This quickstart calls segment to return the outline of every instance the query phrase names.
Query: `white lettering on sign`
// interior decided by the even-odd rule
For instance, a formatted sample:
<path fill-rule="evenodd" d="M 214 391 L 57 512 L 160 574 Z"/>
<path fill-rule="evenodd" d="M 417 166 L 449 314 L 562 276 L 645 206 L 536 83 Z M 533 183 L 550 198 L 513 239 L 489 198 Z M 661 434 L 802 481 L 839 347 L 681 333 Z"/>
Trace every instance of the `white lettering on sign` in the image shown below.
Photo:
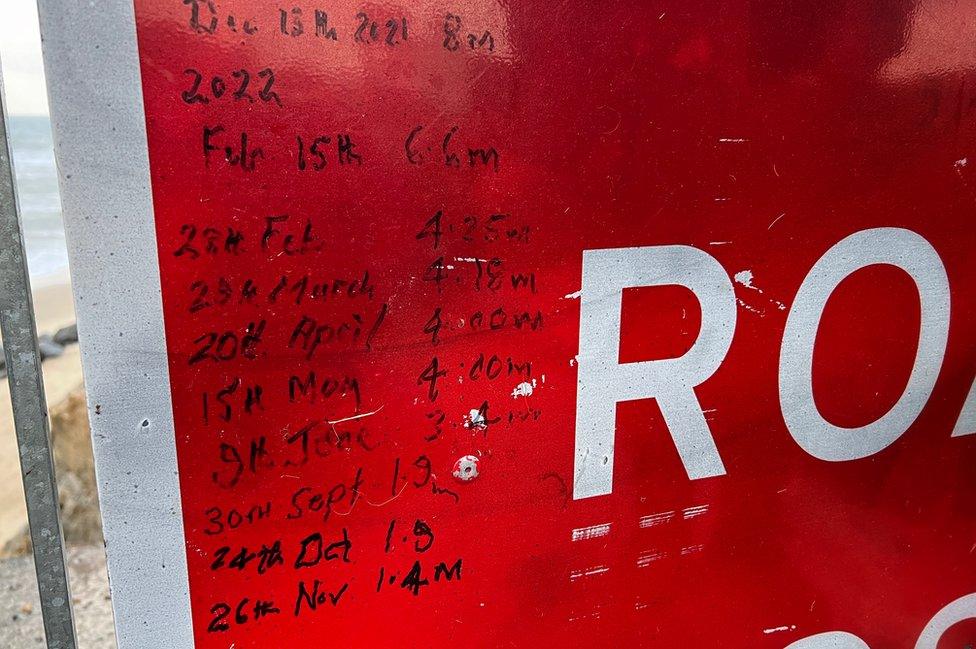
<path fill-rule="evenodd" d="M 914 649 L 936 649 L 940 640 L 947 630 L 959 622 L 970 619 L 976 619 L 976 593 L 972 593 L 953 601 L 937 612 L 923 630 L 916 644 Z"/>
<path fill-rule="evenodd" d="M 922 631 L 915 645 L 915 649 L 937 649 L 939 641 L 948 630 L 957 623 L 970 619 L 976 619 L 976 592 L 955 600 L 936 613 Z M 846 632 L 835 631 L 814 635 L 794 642 L 783 649 L 870 649 L 869 645 L 857 636 Z"/>
<path fill-rule="evenodd" d="M 976 434 L 976 380 L 971 387 L 959 417 L 952 433 L 952 437 L 959 437 Z"/>
<path fill-rule="evenodd" d="M 897 440 L 917 418 L 928 399 L 936 382 L 945 352 L 948 334 L 950 302 L 948 278 L 942 261 L 935 249 L 921 236 L 908 230 L 896 228 L 879 228 L 857 232 L 834 245 L 812 268 L 802 283 L 788 315 L 780 356 L 779 385 L 781 407 L 787 427 L 798 444 L 810 455 L 826 461 L 845 461 L 863 458 L 879 452 Z M 814 400 L 812 378 L 814 345 L 819 324 L 828 299 L 841 281 L 858 270 L 877 264 L 894 265 L 909 274 L 917 286 L 921 308 L 919 339 L 914 364 L 906 386 L 898 401 L 885 415 L 862 427 L 846 428 L 832 424 L 822 417 Z"/>
<path fill-rule="evenodd" d="M 899 439 L 917 418 L 930 397 L 941 368 L 948 339 L 950 296 L 948 278 L 941 257 L 925 238 L 901 227 L 862 230 L 833 245 L 813 266 L 801 284 L 788 316 L 781 348 L 779 372 L 780 403 L 787 428 L 802 449 L 818 459 L 837 462 L 859 459 L 878 453 Z M 657 246 L 613 249 L 589 250 L 583 252 L 576 416 L 574 500 L 612 493 L 616 407 L 621 401 L 656 398 L 690 480 L 725 475 L 725 468 L 694 391 L 720 367 L 731 344 L 736 322 L 736 300 L 728 274 L 714 257 L 691 246 Z M 895 405 L 878 419 L 861 427 L 845 428 L 824 420 L 815 402 L 812 385 L 813 357 L 817 332 L 828 300 L 840 283 L 854 272 L 873 265 L 892 265 L 906 272 L 916 285 L 920 300 L 920 327 L 917 351 L 907 384 Z M 677 285 L 690 289 L 701 305 L 701 331 L 691 348 L 682 357 L 620 364 L 619 360 L 622 296 L 625 288 Z M 976 433 L 976 387 L 974 383 L 952 435 L 956 437 Z"/>
<path fill-rule="evenodd" d="M 849 633 L 836 631 L 834 632 L 822 633 L 799 640 L 788 645 L 785 649 L 870 649 L 869 645 L 856 636 Z"/>
<path fill-rule="evenodd" d="M 728 274 L 714 257 L 691 246 L 657 246 L 583 251 L 576 418 L 574 500 L 612 493 L 616 407 L 619 401 L 656 398 L 690 480 L 723 475 L 726 471 L 694 391 L 719 368 L 731 344 L 736 322 L 736 299 Z M 619 353 L 622 298 L 624 288 L 678 285 L 691 290 L 701 304 L 701 332 L 690 349 L 682 357 L 620 364 Z"/>

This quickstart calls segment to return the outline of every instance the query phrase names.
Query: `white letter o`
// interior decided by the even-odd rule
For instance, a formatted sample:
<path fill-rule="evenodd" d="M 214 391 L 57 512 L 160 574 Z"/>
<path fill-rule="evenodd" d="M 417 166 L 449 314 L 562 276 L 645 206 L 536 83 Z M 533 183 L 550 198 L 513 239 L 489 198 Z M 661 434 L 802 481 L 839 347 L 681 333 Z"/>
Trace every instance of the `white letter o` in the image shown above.
<path fill-rule="evenodd" d="M 948 335 L 950 300 L 948 279 L 941 258 L 928 241 L 912 231 L 898 228 L 878 228 L 857 232 L 840 241 L 824 254 L 810 270 L 800 287 L 787 318 L 779 364 L 779 394 L 784 420 L 795 441 L 810 455 L 826 461 L 845 461 L 863 458 L 879 452 L 897 440 L 917 418 L 931 394 L 942 364 Z M 812 384 L 813 351 L 818 327 L 827 301 L 839 283 L 853 272 L 875 264 L 893 265 L 907 272 L 916 284 L 920 298 L 921 312 L 918 349 L 906 388 L 894 406 L 885 414 L 873 422 L 857 428 L 846 428 L 834 425 L 824 419 L 815 405 Z"/>

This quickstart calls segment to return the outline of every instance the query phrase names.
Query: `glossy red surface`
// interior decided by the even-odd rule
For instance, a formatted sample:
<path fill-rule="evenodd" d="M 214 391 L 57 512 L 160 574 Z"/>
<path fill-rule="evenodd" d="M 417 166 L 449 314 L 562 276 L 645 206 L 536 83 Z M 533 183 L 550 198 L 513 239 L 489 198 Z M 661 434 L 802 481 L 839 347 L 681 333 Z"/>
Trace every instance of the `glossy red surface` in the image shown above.
<path fill-rule="evenodd" d="M 314 5 L 302 5 L 303 34 L 283 35 L 277 6 L 255 0 L 221 1 L 215 34 L 198 33 L 190 25 L 191 4 L 135 0 L 197 647 L 581 646 L 780 647 L 819 631 L 848 630 L 875 647 L 909 647 L 939 608 L 976 590 L 976 436 L 950 438 L 975 370 L 974 242 L 976 90 L 973 2 L 690 2 L 519 3 L 461 0 L 456 4 L 333 1 L 326 9 L 337 40 L 315 35 Z M 786 317 L 802 279 L 826 250 L 849 234 L 874 226 L 910 228 L 930 241 L 946 265 L 952 300 L 947 353 L 932 397 L 907 433 L 885 450 L 862 460 L 828 463 L 804 453 L 784 426 L 777 390 L 777 366 Z M 721 477 L 689 481 L 655 400 L 622 403 L 618 409 L 613 494 L 582 500 L 572 499 L 579 307 L 582 250 L 669 244 L 693 245 L 715 257 L 730 275 L 751 270 L 752 286 L 735 283 L 739 307 L 733 343 L 720 369 L 696 391 L 728 473 Z M 876 266 L 847 278 L 829 301 L 817 339 L 813 377 L 817 403 L 828 420 L 845 427 L 866 424 L 888 410 L 902 392 L 916 350 L 919 298 L 907 274 Z M 621 361 L 680 356 L 696 338 L 701 316 L 692 292 L 664 287 L 626 292 Z M 265 298 L 282 275 L 358 279 L 367 271 L 374 295 L 269 304 Z M 253 358 L 188 363 L 206 332 L 238 331 L 263 319 L 267 323 Z M 321 323 L 349 322 L 355 312 L 366 323 L 356 343 L 323 344 L 311 360 L 288 341 L 303 314 Z M 354 438 L 348 447 L 301 463 L 289 437 L 316 417 L 332 421 L 376 412 L 334 425 Z M 263 410 L 243 416 L 238 392 L 231 421 L 201 419 L 201 399 L 238 378 L 263 385 Z M 320 377 L 358 377 L 362 394 L 291 404 L 287 378 L 314 370 Z M 330 544 L 346 529 L 350 558 L 294 570 L 298 541 L 318 530 Z M 218 547 L 257 549 L 282 540 L 285 565 L 211 570 Z M 326 495 L 344 484 L 332 514 L 289 519 L 294 492 L 306 487 Z M 263 149 L 251 171 L 227 164 L 219 147 L 205 166 L 203 128 L 219 126 L 216 144 Z M 473 312 L 542 312 L 542 328 L 472 329 Z M 499 165 L 445 166 L 440 144 L 457 127 L 451 146 L 497 149 Z M 209 509 L 245 511 L 271 501 L 269 517 L 214 535 Z M 206 227 L 243 231 L 243 254 L 208 253 L 202 243 Z M 230 487 L 227 443 L 246 453 L 264 435 L 268 451 Z M 307 145 L 318 136 L 330 137 L 324 170 L 299 169 L 297 136 Z M 342 595 L 294 617 L 299 581 Z M 210 633 L 215 604 L 236 605 L 248 597 L 247 621 Z M 457 14 L 476 39 L 452 51 L 443 46 L 445 13 Z M 308 220 L 320 251 L 281 255 L 284 234 L 301 233 Z M 511 397 L 523 377 L 509 373 L 507 358 L 531 362 L 532 396 Z M 504 281 L 497 291 L 477 282 L 479 262 L 497 257 Z M 281 105 L 258 98 L 257 72 L 271 67 Z M 502 359 L 501 378 L 471 377 L 479 354 Z M 443 372 L 435 402 L 419 377 L 435 355 Z M 359 11 L 380 24 L 378 42 L 355 42 Z M 463 483 L 450 475 L 456 460 L 478 455 L 478 477 Z M 417 559 L 430 583 L 416 595 L 400 585 Z M 238 69 L 251 70 L 253 102 L 232 99 Z M 336 143 L 343 133 L 353 140 L 362 163 L 340 164 Z M 434 581 L 434 565 L 463 559 L 462 579 Z M 200 70 L 209 103 L 185 103 L 194 77 L 184 69 Z M 436 538 L 427 553 L 415 551 L 413 528 L 419 518 Z M 493 422 L 485 429 L 463 423 L 486 399 Z M 290 215 L 265 248 L 260 247 L 267 216 Z M 444 219 L 441 239 L 416 236 L 438 210 Z M 440 284 L 422 279 L 430 264 L 443 255 L 447 280 Z M 573 542 L 571 530 L 607 523 L 608 534 Z M 176 253 L 186 241 L 188 224 L 197 228 L 198 258 Z M 445 323 L 436 346 L 424 326 L 438 307 Z M 281 613 L 254 620 L 253 602 L 272 599 Z M 192 312 L 198 281 L 207 283 L 211 305 Z M 536 292 L 512 286 L 512 273 L 534 273 Z M 404 142 L 418 125 L 415 163 L 408 161 Z M 207 85 L 216 74 L 230 87 L 219 100 Z M 233 288 L 227 305 L 216 304 L 221 277 Z M 241 303 L 239 288 L 250 278 L 258 298 Z M 366 332 L 387 304 L 388 311 L 366 349 Z M 507 214 L 498 233 L 485 228 L 492 214 Z M 394 19 L 397 46 L 386 45 L 388 19 Z M 210 9 L 200 2 L 201 22 L 209 28 Z M 971 642 L 972 625 L 953 632 Z M 244 35 L 245 18 L 259 31 Z"/>

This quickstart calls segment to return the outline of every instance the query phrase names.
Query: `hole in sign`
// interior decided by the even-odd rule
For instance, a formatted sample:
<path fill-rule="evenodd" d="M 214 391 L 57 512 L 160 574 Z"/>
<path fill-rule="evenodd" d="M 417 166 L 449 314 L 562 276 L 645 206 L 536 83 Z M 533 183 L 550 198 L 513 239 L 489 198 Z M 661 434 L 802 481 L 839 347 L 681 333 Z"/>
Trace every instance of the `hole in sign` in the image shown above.
<path fill-rule="evenodd" d="M 472 455 L 464 455 L 455 462 L 453 469 L 452 474 L 458 481 L 465 482 L 470 482 L 479 476 L 479 458 Z"/>

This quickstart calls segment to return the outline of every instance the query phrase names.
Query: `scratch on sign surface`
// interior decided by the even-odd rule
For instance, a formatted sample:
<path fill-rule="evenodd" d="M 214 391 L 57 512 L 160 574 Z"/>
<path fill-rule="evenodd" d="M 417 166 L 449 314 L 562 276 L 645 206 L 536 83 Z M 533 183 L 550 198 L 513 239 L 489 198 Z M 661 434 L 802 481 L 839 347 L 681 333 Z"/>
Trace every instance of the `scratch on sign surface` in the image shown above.
<path fill-rule="evenodd" d="M 595 610 L 595 611 L 589 614 L 570 617 L 568 619 L 569 622 L 585 619 L 600 619 L 600 614 L 599 610 Z"/>
<path fill-rule="evenodd" d="M 583 570 L 578 570 L 570 572 L 570 580 L 575 580 L 582 577 L 598 575 L 608 572 L 610 568 L 604 565 L 599 565 Z"/>
<path fill-rule="evenodd" d="M 644 516 L 639 519 L 639 528 L 647 528 L 667 523 L 671 521 L 675 515 L 675 511 L 671 511 L 663 512 Z"/>
<path fill-rule="evenodd" d="M 667 558 L 668 554 L 666 551 L 648 551 L 639 556 L 636 562 L 637 567 L 641 568 L 646 567 L 653 562 L 662 559 Z"/>
<path fill-rule="evenodd" d="M 682 515 L 685 520 L 697 517 L 703 515 L 708 512 L 709 507 L 708 503 L 700 506 L 690 507 L 682 510 Z"/>
<path fill-rule="evenodd" d="M 781 219 L 786 215 L 786 212 L 783 212 L 772 221 L 767 228 L 767 230 L 769 230 Z"/>
<path fill-rule="evenodd" d="M 380 407 L 373 411 L 359 414 L 335 420 L 327 420 L 327 424 L 333 425 L 346 422 L 363 418 L 374 415 L 378 413 L 383 410 L 384 406 L 380 406 Z"/>
<path fill-rule="evenodd" d="M 572 529 L 572 541 L 574 542 L 607 536 L 611 528 L 611 523 L 606 523 L 585 527 Z"/>

